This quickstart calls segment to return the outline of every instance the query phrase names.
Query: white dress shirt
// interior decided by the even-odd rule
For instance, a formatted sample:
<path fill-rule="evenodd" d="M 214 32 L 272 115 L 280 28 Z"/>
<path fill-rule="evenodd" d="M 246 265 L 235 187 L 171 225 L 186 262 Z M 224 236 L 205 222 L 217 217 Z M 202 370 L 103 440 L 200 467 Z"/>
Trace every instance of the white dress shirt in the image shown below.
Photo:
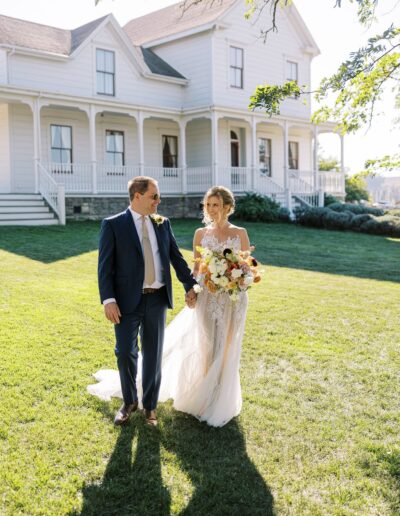
<path fill-rule="evenodd" d="M 145 216 L 145 221 L 147 228 L 150 242 L 152 250 L 154 263 L 155 273 L 155 281 L 151 285 L 143 284 L 143 288 L 154 288 L 158 289 L 165 285 L 164 278 L 164 273 L 162 265 L 156 236 L 155 231 L 153 224 L 150 220 L 149 216 Z M 136 229 L 141 244 L 142 246 L 142 222 L 141 215 L 133 210 L 129 207 L 130 212 L 131 212 Z M 113 302 L 117 301 L 113 298 L 109 298 L 103 301 L 103 305 Z"/>

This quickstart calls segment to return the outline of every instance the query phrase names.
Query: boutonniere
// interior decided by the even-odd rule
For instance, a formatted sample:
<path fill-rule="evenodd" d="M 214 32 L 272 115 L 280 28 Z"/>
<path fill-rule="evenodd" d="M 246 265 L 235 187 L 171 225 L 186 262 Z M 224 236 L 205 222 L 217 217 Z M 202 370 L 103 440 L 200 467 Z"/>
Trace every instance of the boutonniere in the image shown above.
<path fill-rule="evenodd" d="M 162 224 L 167 219 L 163 216 L 158 214 L 153 214 L 149 216 L 157 225 L 158 226 Z"/>

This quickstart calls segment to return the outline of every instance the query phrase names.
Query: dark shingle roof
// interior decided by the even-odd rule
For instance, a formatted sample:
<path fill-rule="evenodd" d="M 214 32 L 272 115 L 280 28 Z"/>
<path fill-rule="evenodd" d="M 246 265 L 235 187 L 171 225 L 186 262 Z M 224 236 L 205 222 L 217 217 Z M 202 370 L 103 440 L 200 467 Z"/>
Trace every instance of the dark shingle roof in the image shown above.
<path fill-rule="evenodd" d="M 145 49 L 141 47 L 142 54 L 145 61 L 151 72 L 156 74 L 184 79 L 186 78 L 152 51 L 149 49 Z"/>
<path fill-rule="evenodd" d="M 135 46 L 140 45 L 165 37 L 203 25 L 213 22 L 227 10 L 231 6 L 237 1 L 235 0 L 207 0 L 191 7 L 183 13 L 182 7 L 183 3 L 182 1 L 157 11 L 132 20 L 126 24 L 123 28 Z"/>

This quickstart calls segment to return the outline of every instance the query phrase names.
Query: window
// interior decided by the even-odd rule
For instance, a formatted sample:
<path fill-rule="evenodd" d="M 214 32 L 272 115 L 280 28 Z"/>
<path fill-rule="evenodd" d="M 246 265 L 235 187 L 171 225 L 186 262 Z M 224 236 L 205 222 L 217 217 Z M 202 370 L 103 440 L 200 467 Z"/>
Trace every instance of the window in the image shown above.
<path fill-rule="evenodd" d="M 289 168 L 289 169 L 296 170 L 300 169 L 299 168 L 299 146 L 298 142 L 290 141 L 289 140 L 288 145 Z"/>
<path fill-rule="evenodd" d="M 57 172 L 72 173 L 72 167 L 67 165 L 72 163 L 72 126 L 51 125 L 51 159 L 52 163 L 63 164 L 68 166 L 62 166 L 52 172 Z"/>
<path fill-rule="evenodd" d="M 176 136 L 164 135 L 162 137 L 163 168 L 177 168 L 178 164 L 178 139 Z M 164 176 L 173 177 L 177 175 L 176 171 L 164 171 Z"/>
<path fill-rule="evenodd" d="M 263 138 L 258 138 L 259 160 L 259 169 L 261 174 L 270 177 L 272 176 L 271 159 L 271 139 Z"/>
<path fill-rule="evenodd" d="M 96 49 L 96 71 L 97 89 L 97 93 L 101 94 L 115 96 L 115 55 L 113 51 L 109 51 L 100 49 Z"/>
<path fill-rule="evenodd" d="M 293 81 L 298 82 L 298 63 L 291 61 L 287 61 L 286 64 L 286 77 L 287 81 Z"/>
<path fill-rule="evenodd" d="M 230 86 L 233 87 L 243 89 L 243 49 L 230 46 Z"/>
<path fill-rule="evenodd" d="M 239 149 L 239 140 L 238 136 L 236 132 L 231 130 L 230 132 L 231 144 L 231 167 L 239 167 L 240 158 Z"/>
<path fill-rule="evenodd" d="M 120 131 L 106 130 L 106 164 L 114 166 L 122 166 L 125 164 L 124 149 L 124 133 Z M 113 172 L 108 172 L 107 175 L 115 175 L 115 171 Z M 119 172 L 119 174 L 123 174 L 123 172 Z"/>

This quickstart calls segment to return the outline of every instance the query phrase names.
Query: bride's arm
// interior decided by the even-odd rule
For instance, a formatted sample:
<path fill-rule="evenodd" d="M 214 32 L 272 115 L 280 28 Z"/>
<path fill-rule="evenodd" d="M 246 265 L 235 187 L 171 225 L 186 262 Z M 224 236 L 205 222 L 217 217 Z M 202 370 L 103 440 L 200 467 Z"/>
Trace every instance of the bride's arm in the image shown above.
<path fill-rule="evenodd" d="M 239 237 L 240 235 L 241 245 L 241 250 L 244 251 L 249 251 L 250 249 L 250 243 L 248 235 L 246 229 L 242 228 L 240 228 Z"/>
<path fill-rule="evenodd" d="M 200 254 L 196 249 L 197 246 L 200 246 L 204 228 L 198 228 L 195 232 L 193 240 L 193 248 L 194 260 L 193 275 L 196 279 L 198 274 L 199 268 L 200 263 L 195 259 L 200 258 Z"/>

